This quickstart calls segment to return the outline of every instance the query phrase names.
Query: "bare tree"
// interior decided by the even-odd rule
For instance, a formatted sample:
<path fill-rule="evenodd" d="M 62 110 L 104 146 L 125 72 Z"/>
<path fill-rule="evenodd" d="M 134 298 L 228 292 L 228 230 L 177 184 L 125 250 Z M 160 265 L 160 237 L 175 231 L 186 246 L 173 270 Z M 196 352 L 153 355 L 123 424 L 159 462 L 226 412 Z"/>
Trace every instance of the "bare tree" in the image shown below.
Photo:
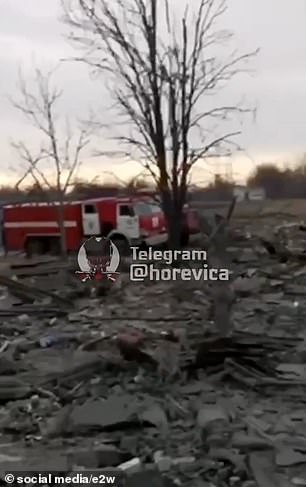
<path fill-rule="evenodd" d="M 169 0 L 63 0 L 65 20 L 73 30 L 71 36 L 84 50 L 77 60 L 89 64 L 94 70 L 105 74 L 103 81 L 109 80 L 109 87 L 124 125 L 124 132 L 117 139 L 128 147 L 124 153 L 140 160 L 156 181 L 168 223 L 171 243 L 175 247 L 179 243 L 182 221 L 182 213 L 191 171 L 195 164 L 208 158 L 231 154 L 235 136 L 239 135 L 239 130 L 226 130 L 223 123 L 249 111 L 239 103 L 218 105 L 212 95 L 219 94 L 220 90 L 236 76 L 247 69 L 248 63 L 257 51 L 239 54 L 235 50 L 224 58 L 220 48 L 230 42 L 233 33 L 218 29 L 217 23 L 226 10 L 226 0 L 192 0 L 195 8 L 187 7 L 184 11 L 180 2 Z M 175 19 L 182 10 L 179 21 Z"/>
<path fill-rule="evenodd" d="M 35 154 L 24 141 L 13 142 L 12 146 L 18 153 L 25 166 L 25 172 L 16 184 L 17 189 L 29 176 L 33 179 L 37 188 L 46 189 L 45 195 L 53 194 L 58 201 L 52 201 L 58 209 L 58 222 L 60 231 L 61 251 L 62 255 L 66 255 L 66 240 L 64 220 L 64 203 L 67 191 L 71 186 L 81 164 L 81 154 L 88 144 L 91 131 L 90 124 L 83 128 L 79 129 L 77 136 L 73 136 L 71 128 L 67 120 L 63 130 L 56 112 L 57 104 L 62 94 L 57 88 L 52 85 L 52 79 L 53 71 L 44 74 L 38 69 L 34 69 L 34 90 L 29 89 L 21 73 L 19 77 L 19 85 L 20 99 L 12 101 L 14 107 L 22 113 L 26 118 L 39 132 L 39 144 Z"/>

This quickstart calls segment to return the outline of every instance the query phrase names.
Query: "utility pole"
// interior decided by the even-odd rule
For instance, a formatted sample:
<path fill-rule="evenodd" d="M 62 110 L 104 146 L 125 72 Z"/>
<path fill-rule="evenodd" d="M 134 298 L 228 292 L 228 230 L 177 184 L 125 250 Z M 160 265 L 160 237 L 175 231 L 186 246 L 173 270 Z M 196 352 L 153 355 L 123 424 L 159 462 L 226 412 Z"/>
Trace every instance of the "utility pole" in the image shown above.
<path fill-rule="evenodd" d="M 218 158 L 214 164 L 214 172 L 213 170 L 215 180 L 219 178 L 228 182 L 232 183 L 233 181 L 233 164 L 231 159 L 227 158 L 222 160 L 222 158 Z"/>

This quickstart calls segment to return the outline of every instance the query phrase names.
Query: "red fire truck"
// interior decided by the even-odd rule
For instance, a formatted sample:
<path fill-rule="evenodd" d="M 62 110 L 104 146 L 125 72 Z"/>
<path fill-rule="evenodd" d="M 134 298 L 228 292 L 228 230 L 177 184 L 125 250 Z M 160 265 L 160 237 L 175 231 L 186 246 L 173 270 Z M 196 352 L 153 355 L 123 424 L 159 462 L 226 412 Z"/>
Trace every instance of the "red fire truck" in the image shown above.
<path fill-rule="evenodd" d="M 91 199 L 84 201 L 65 202 L 62 208 L 64 216 L 64 225 L 66 233 L 66 245 L 68 251 L 76 251 L 84 240 L 92 236 L 105 236 L 111 238 L 123 251 L 132 245 L 157 245 L 165 243 L 168 238 L 163 213 L 158 207 L 135 198 L 121 198 L 111 197 Z M 6 251 L 25 251 L 27 255 L 50 253 L 58 253 L 60 246 L 59 211 L 59 203 L 53 202 L 51 203 L 26 203 L 3 206 L 3 232 Z"/>
<path fill-rule="evenodd" d="M 181 237 L 181 245 L 185 246 L 192 241 L 199 237 L 201 231 L 199 215 L 197 210 L 188 206 L 186 203 L 183 208 L 183 217 Z M 156 207 L 161 207 L 160 203 L 160 199 L 155 191 L 143 190 L 139 190 L 136 195 L 144 201 L 153 202 Z M 167 225 L 165 219 L 165 226 Z"/>

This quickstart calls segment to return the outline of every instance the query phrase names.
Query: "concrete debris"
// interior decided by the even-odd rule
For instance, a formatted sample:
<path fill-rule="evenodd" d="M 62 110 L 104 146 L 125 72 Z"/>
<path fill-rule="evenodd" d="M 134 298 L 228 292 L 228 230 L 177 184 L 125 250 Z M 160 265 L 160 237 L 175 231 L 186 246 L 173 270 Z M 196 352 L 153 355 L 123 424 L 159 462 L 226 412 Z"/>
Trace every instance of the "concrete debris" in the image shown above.
<path fill-rule="evenodd" d="M 251 277 L 245 276 L 247 277 L 238 276 L 234 281 L 232 285 L 233 289 L 236 293 L 238 296 L 245 297 L 249 296 L 260 291 L 260 290 L 264 285 L 266 281 L 267 280 L 263 277 L 257 277 L 255 276 Z"/>
<path fill-rule="evenodd" d="M 130 476 L 141 471 L 142 469 L 142 463 L 140 459 L 141 458 L 134 458 L 119 465 L 118 464 L 118 469 L 122 471 L 128 475 L 129 476 Z"/>
<path fill-rule="evenodd" d="M 89 400 L 81 405 L 74 408 L 71 415 L 72 428 L 77 431 L 84 430 L 93 429 L 112 430 L 128 428 L 136 424 L 137 420 L 136 417 L 139 407 L 133 396 L 127 396 L 112 396 L 105 400 Z"/>
<path fill-rule="evenodd" d="M 157 404 L 153 404 L 139 414 L 139 418 L 142 422 L 147 423 L 157 428 L 166 433 L 168 429 L 168 422 L 167 417 L 163 409 Z"/>
<path fill-rule="evenodd" d="M 242 487 L 305 486 L 306 438 L 305 391 L 306 387 L 306 303 L 303 297 L 306 284 L 306 246 L 304 225 L 288 225 L 262 214 L 260 219 L 243 220 L 233 217 L 228 228 L 222 219 L 216 219 L 227 245 L 226 255 L 217 236 L 205 241 L 213 263 L 229 263 L 233 276 L 231 282 L 220 288 L 200 280 L 185 288 L 183 283 L 153 282 L 131 283 L 124 274 L 120 288 L 91 289 L 89 283 L 81 284 L 74 275 L 76 267 L 72 261 L 64 265 L 55 259 L 27 262 L 15 256 L 11 269 L 6 265 L 5 276 L 0 276 L 0 478 L 8 469 L 70 471 L 77 469 L 117 469 L 125 475 L 127 487 L 190 485 L 198 487 L 225 486 Z"/>
<path fill-rule="evenodd" d="M 291 479 L 291 484 L 295 486 L 306 486 L 306 478 L 303 478 L 295 477 Z"/>

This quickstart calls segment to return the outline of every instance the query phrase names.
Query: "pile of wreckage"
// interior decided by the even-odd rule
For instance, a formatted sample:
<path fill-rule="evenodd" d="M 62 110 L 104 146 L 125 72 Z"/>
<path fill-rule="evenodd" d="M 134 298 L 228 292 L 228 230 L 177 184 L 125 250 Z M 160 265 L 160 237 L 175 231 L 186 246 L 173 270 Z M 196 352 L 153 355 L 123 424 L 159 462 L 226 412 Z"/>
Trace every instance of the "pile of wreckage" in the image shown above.
<path fill-rule="evenodd" d="M 306 303 L 304 297 L 306 281 L 306 265 L 303 240 L 306 236 L 304 225 L 280 226 L 271 237 L 261 221 L 261 234 L 234 221 L 229 229 L 225 229 L 224 220 L 217 220 L 213 247 L 209 236 L 209 260 L 215 265 L 229 265 L 233 273 L 231 283 L 209 286 L 202 282 L 130 282 L 125 270 L 114 287 L 92 289 L 91 283 L 80 283 L 74 275 L 76 263 L 62 263 L 53 259 L 30 262 L 14 262 L 0 277 L 1 294 L 0 305 L 1 328 L 0 343 L 0 477 L 9 470 L 71 472 L 81 469 L 106 470 L 120 474 L 128 487 L 146 486 L 241 487 L 273 487 L 306 486 L 306 356 L 305 331 Z"/>

